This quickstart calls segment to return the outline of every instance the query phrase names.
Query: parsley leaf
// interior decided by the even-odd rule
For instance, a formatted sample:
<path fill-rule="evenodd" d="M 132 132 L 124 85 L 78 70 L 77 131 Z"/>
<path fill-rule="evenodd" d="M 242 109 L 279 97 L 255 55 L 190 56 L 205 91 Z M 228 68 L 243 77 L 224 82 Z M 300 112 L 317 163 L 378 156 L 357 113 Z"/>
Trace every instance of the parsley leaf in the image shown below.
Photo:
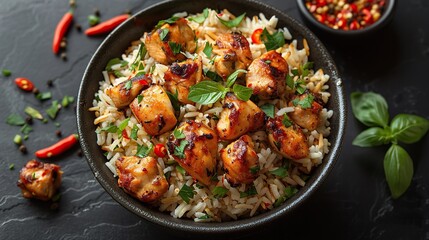
<path fill-rule="evenodd" d="M 213 48 L 211 44 L 208 42 L 207 41 L 203 50 L 203 53 L 209 58 L 211 57 Z"/>
<path fill-rule="evenodd" d="M 11 114 L 7 117 L 6 122 L 7 124 L 17 126 L 21 126 L 25 124 L 25 121 L 20 115 L 16 114 Z"/>
<path fill-rule="evenodd" d="M 284 167 L 280 167 L 274 170 L 271 170 L 270 173 L 276 176 L 280 176 L 278 177 L 283 178 L 287 176 L 288 176 L 288 170 Z"/>
<path fill-rule="evenodd" d="M 127 127 L 130 120 L 130 118 L 127 118 L 123 120 L 120 124 L 118 128 L 118 133 L 120 133 Z"/>
<path fill-rule="evenodd" d="M 260 168 L 259 166 L 256 166 L 252 167 L 249 169 L 252 174 L 257 174 L 259 172 Z"/>
<path fill-rule="evenodd" d="M 286 76 L 286 83 L 289 88 L 294 89 L 295 87 L 295 83 L 292 76 L 288 74 Z"/>
<path fill-rule="evenodd" d="M 244 13 L 232 20 L 227 21 L 222 19 L 218 16 L 216 15 L 220 22 L 225 26 L 229 28 L 232 28 L 237 26 L 241 23 L 244 18 L 246 14 L 247 13 Z"/>
<path fill-rule="evenodd" d="M 203 220 L 208 219 L 211 217 L 207 214 L 205 214 L 197 218 Z"/>
<path fill-rule="evenodd" d="M 140 66 L 140 62 L 145 56 L 147 52 L 147 50 L 144 43 L 142 42 L 139 46 L 137 55 L 134 61 L 131 65 L 131 70 L 133 71 Z"/>
<path fill-rule="evenodd" d="M 175 23 L 179 18 L 179 17 L 174 16 L 172 17 L 171 17 L 167 19 L 159 21 L 155 27 L 155 29 L 157 29 L 163 26 L 163 25 L 168 23 L 169 24 Z"/>
<path fill-rule="evenodd" d="M 137 98 L 138 103 L 142 103 L 141 102 L 143 99 L 144 98 L 143 95 L 138 95 Z"/>
<path fill-rule="evenodd" d="M 254 185 L 253 185 L 244 192 L 240 192 L 240 198 L 243 198 L 256 195 L 257 193 L 257 191 Z"/>
<path fill-rule="evenodd" d="M 204 21 L 208 16 L 209 12 L 208 8 L 205 8 L 203 11 L 203 13 L 197 16 L 193 17 L 189 17 L 189 20 L 192 21 L 196 22 L 200 24 L 204 22 Z"/>
<path fill-rule="evenodd" d="M 153 146 L 151 143 L 150 146 L 140 145 L 138 145 L 137 150 L 136 156 L 139 157 L 143 158 L 148 156 L 152 150 Z"/>
<path fill-rule="evenodd" d="M 173 134 L 173 135 L 175 138 L 176 139 L 184 139 L 186 137 L 184 133 L 182 133 L 184 132 L 178 129 L 174 129 Z"/>
<path fill-rule="evenodd" d="M 122 60 L 118 58 L 114 58 L 110 60 L 109 61 L 106 66 L 105 70 L 110 71 L 112 71 L 112 66 L 114 65 L 121 64 L 121 67 L 123 67 L 127 65 L 129 63 L 126 61 Z"/>
<path fill-rule="evenodd" d="M 289 127 L 293 125 L 293 123 L 287 114 L 285 113 L 283 117 L 283 118 L 282 122 L 285 127 Z"/>
<path fill-rule="evenodd" d="M 212 195 L 213 194 L 215 198 L 223 198 L 226 194 L 228 191 L 229 190 L 225 188 L 220 186 L 216 186 L 212 191 Z"/>
<path fill-rule="evenodd" d="M 180 53 L 181 49 L 181 45 L 177 43 L 169 41 L 168 44 L 172 51 L 175 56 L 177 54 Z"/>
<path fill-rule="evenodd" d="M 183 140 L 181 141 L 179 146 L 175 146 L 174 151 L 174 156 L 175 154 L 178 158 L 182 159 L 186 157 L 185 156 L 184 152 L 185 148 L 188 144 L 189 142 L 187 140 Z"/>
<path fill-rule="evenodd" d="M 111 125 L 106 127 L 99 129 L 101 130 L 95 131 L 98 133 L 102 131 L 105 131 L 111 133 L 117 133 L 118 131 L 118 127 L 115 125 Z"/>
<path fill-rule="evenodd" d="M 164 28 L 160 30 L 159 36 L 162 42 L 163 40 L 164 42 L 165 37 L 167 36 L 169 32 L 168 28 Z"/>
<path fill-rule="evenodd" d="M 167 94 L 169 98 L 174 110 L 176 111 L 180 111 L 180 103 L 178 99 L 178 92 L 176 88 L 176 93 L 174 94 L 168 91 L 166 91 Z"/>
<path fill-rule="evenodd" d="M 128 91 L 132 88 L 132 82 L 133 81 L 129 80 L 124 84 L 124 89 Z"/>
<path fill-rule="evenodd" d="M 137 125 L 134 125 L 131 131 L 130 138 L 134 140 L 138 139 L 137 138 L 137 134 L 139 129 Z"/>
<path fill-rule="evenodd" d="M 186 175 L 186 170 L 182 167 L 179 165 L 178 166 L 177 164 L 176 169 L 180 174 L 185 175 Z"/>
<path fill-rule="evenodd" d="M 259 108 L 269 117 L 274 118 L 274 113 L 275 109 L 273 104 L 268 104 L 268 103 L 263 105 Z"/>
<path fill-rule="evenodd" d="M 192 199 L 193 198 L 195 193 L 194 192 L 193 187 L 187 186 L 189 185 L 184 184 L 180 190 L 178 194 L 186 203 L 189 203 L 190 199 Z"/>
<path fill-rule="evenodd" d="M 280 206 L 283 202 L 294 195 L 298 191 L 297 189 L 290 186 L 289 186 L 285 188 L 284 193 L 284 194 L 277 199 L 276 200 L 273 206 L 276 207 Z"/>
<path fill-rule="evenodd" d="M 279 31 L 276 32 L 271 35 L 267 30 L 265 27 L 261 35 L 261 40 L 263 41 L 267 51 L 274 50 L 281 47 L 285 45 L 285 41 L 283 33 Z"/>
<path fill-rule="evenodd" d="M 314 96 L 310 94 L 309 94 L 302 98 L 303 99 L 295 98 L 292 102 L 294 106 L 299 106 L 303 109 L 311 108 L 312 107 L 313 99 L 314 101 Z"/>

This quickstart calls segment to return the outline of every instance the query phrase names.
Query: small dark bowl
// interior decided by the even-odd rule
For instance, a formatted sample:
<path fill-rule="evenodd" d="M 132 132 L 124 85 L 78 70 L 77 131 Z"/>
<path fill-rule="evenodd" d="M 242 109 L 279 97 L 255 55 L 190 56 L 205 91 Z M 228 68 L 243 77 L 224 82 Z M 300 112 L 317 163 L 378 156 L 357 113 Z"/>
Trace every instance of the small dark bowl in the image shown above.
<path fill-rule="evenodd" d="M 297 4 L 301 14 L 303 17 L 306 23 L 308 23 L 312 29 L 314 28 L 321 32 L 324 32 L 330 35 L 333 35 L 341 37 L 366 37 L 373 33 L 374 33 L 385 27 L 389 23 L 393 17 L 396 4 L 396 0 L 386 0 L 385 7 L 384 11 L 379 19 L 374 23 L 367 27 L 361 29 L 355 30 L 349 30 L 347 31 L 338 29 L 334 29 L 318 21 L 310 12 L 305 5 L 305 0 L 296 0 Z"/>
<path fill-rule="evenodd" d="M 231 0 L 215 1 L 184 0 L 180 1 L 168 1 L 157 4 L 141 11 L 128 20 L 106 37 L 90 61 L 84 74 L 78 95 L 77 122 L 81 146 L 95 177 L 110 195 L 120 204 L 137 215 L 153 223 L 157 224 L 175 232 L 188 233 L 219 234 L 248 233 L 286 215 L 307 199 L 321 184 L 333 167 L 335 161 L 339 154 L 343 138 L 346 119 L 346 110 L 343 89 L 335 64 L 325 48 L 317 38 L 305 27 L 285 14 L 271 7 L 253 0 Z M 127 49 L 131 42 L 140 38 L 145 31 L 150 31 L 159 20 L 169 18 L 173 13 L 185 11 L 189 13 L 199 13 L 206 7 L 214 9 L 227 9 L 236 14 L 247 12 L 248 16 L 257 15 L 260 11 L 268 17 L 275 15 L 279 18 L 278 27 L 287 26 L 292 35 L 301 42 L 302 38 L 307 39 L 311 52 L 310 60 L 314 62 L 315 68 L 322 68 L 331 78 L 329 85 L 332 96 L 327 107 L 333 110 L 334 114 L 330 121 L 332 130 L 329 139 L 332 145 L 329 153 L 325 157 L 322 164 L 316 169 L 305 186 L 295 195 L 279 207 L 251 218 L 228 222 L 216 223 L 198 223 L 188 219 L 177 219 L 166 213 L 161 212 L 144 204 L 127 194 L 118 186 L 117 181 L 105 164 L 106 160 L 101 149 L 96 143 L 95 127 L 93 123 L 95 118 L 94 114 L 88 110 L 99 87 L 98 81 L 103 78 L 101 73 L 110 59 L 120 56 Z"/>

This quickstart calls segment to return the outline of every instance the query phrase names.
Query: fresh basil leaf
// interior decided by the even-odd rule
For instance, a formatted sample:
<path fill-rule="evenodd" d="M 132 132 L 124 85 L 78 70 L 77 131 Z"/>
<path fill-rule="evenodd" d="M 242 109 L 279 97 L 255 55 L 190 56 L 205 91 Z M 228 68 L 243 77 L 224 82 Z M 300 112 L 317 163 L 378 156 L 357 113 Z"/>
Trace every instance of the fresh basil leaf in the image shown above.
<path fill-rule="evenodd" d="M 269 103 L 265 104 L 260 107 L 263 112 L 269 117 L 274 118 L 274 116 L 275 108 L 273 104 L 267 104 Z"/>
<path fill-rule="evenodd" d="M 311 108 L 314 98 L 315 97 L 311 94 L 307 94 L 304 98 L 300 99 L 301 98 L 295 98 L 292 102 L 294 106 L 299 106 L 303 109 Z"/>
<path fill-rule="evenodd" d="M 429 128 L 429 120 L 426 119 L 419 116 L 408 114 L 398 114 L 392 119 L 391 124 L 391 130 L 394 138 L 404 143 L 409 144 L 414 143 L 420 140 L 427 132 Z"/>
<path fill-rule="evenodd" d="M 391 132 L 389 128 L 384 129 L 379 127 L 372 127 L 362 132 L 353 140 L 352 144 L 356 146 L 363 147 L 369 147 L 378 146 L 382 145 L 387 144 L 390 142 L 392 136 Z"/>
<path fill-rule="evenodd" d="M 226 194 L 228 191 L 229 190 L 225 188 L 220 186 L 216 186 L 212 191 L 212 195 L 213 194 L 215 198 L 223 198 Z"/>
<path fill-rule="evenodd" d="M 225 26 L 229 28 L 232 28 L 237 26 L 241 23 L 244 18 L 246 14 L 247 13 L 244 13 L 232 20 L 227 21 L 222 19 L 218 16 L 216 15 L 220 22 Z"/>
<path fill-rule="evenodd" d="M 389 149 L 386 154 L 384 160 L 384 167 L 386 178 L 388 184 L 393 198 L 398 198 L 407 190 L 411 183 L 413 175 L 413 163 L 411 158 L 405 150 L 401 147 L 399 145 L 393 144 Z"/>
<path fill-rule="evenodd" d="M 25 121 L 20 115 L 16 114 L 10 114 L 6 119 L 6 123 L 10 125 L 19 126 L 21 126 L 25 124 Z"/>
<path fill-rule="evenodd" d="M 203 11 L 203 13 L 198 15 L 198 16 L 193 17 L 189 17 L 189 20 L 192 21 L 196 22 L 200 24 L 203 23 L 208 16 L 209 13 L 208 8 L 205 8 Z"/>
<path fill-rule="evenodd" d="M 239 74 L 241 73 L 245 73 L 248 71 L 241 69 L 237 69 L 237 70 L 233 72 L 233 73 L 229 75 L 227 79 L 226 86 L 228 88 L 232 86 L 235 82 L 236 81 Z"/>
<path fill-rule="evenodd" d="M 160 30 L 159 36 L 162 42 L 163 40 L 164 42 L 165 37 L 167 36 L 169 32 L 168 28 L 164 28 Z"/>
<path fill-rule="evenodd" d="M 293 123 L 287 114 L 285 113 L 283 116 L 282 122 L 285 127 L 289 127 L 293 125 Z"/>
<path fill-rule="evenodd" d="M 213 48 L 211 44 L 208 42 L 207 41 L 203 50 L 203 53 L 209 58 L 211 57 Z"/>
<path fill-rule="evenodd" d="M 267 51 L 274 50 L 278 48 L 282 47 L 285 45 L 285 41 L 283 33 L 279 31 L 276 32 L 271 35 L 267 30 L 265 27 L 261 35 L 261 40 L 263 41 Z"/>
<path fill-rule="evenodd" d="M 140 145 L 138 145 L 137 150 L 136 156 L 139 157 L 143 158 L 148 156 L 152 150 L 153 149 L 153 145 L 151 143 L 150 146 Z"/>
<path fill-rule="evenodd" d="M 167 94 L 169 98 L 171 103 L 172 103 L 173 109 L 176 111 L 180 111 L 180 103 L 178 99 L 178 92 L 177 89 L 175 94 L 174 94 L 168 91 L 166 91 Z"/>
<path fill-rule="evenodd" d="M 179 17 L 174 16 L 172 17 L 171 17 L 167 19 L 159 21 L 155 27 L 155 29 L 157 29 L 163 26 L 163 25 L 169 23 L 167 24 L 172 24 L 176 22 L 179 18 Z"/>
<path fill-rule="evenodd" d="M 172 51 L 175 56 L 177 54 L 180 53 L 181 49 L 181 45 L 177 43 L 169 41 L 168 44 Z"/>
<path fill-rule="evenodd" d="M 352 110 L 355 117 L 366 126 L 373 127 L 373 126 L 386 127 L 388 123 L 389 119 L 388 106 L 386 100 L 380 95 L 376 93 L 370 92 L 365 93 L 359 92 L 353 92 L 351 95 L 351 100 Z"/>
<path fill-rule="evenodd" d="M 224 86 L 223 86 L 219 83 L 212 81 L 203 81 L 191 87 L 188 95 L 188 99 L 197 103 L 203 104 L 206 105 L 213 103 L 214 103 L 220 99 L 226 92 L 226 90 Z"/>
<path fill-rule="evenodd" d="M 253 89 L 237 84 L 236 83 L 233 87 L 233 91 L 237 98 L 243 101 L 248 101 L 252 95 L 253 93 Z"/>
<path fill-rule="evenodd" d="M 186 137 L 184 133 L 182 133 L 184 132 L 178 129 L 174 129 L 173 134 L 173 135 L 175 138 L 176 139 L 184 139 Z"/>
<path fill-rule="evenodd" d="M 216 82 L 219 82 L 223 80 L 218 74 L 214 72 L 207 69 L 204 69 L 204 72 L 205 76 Z"/>
<path fill-rule="evenodd" d="M 252 186 L 248 188 L 245 192 L 240 192 L 240 198 L 243 198 L 251 196 L 257 195 L 257 191 L 254 185 L 252 185 Z"/>
<path fill-rule="evenodd" d="M 185 157 L 185 153 L 184 155 L 185 147 L 190 143 L 186 140 L 183 140 L 181 141 L 179 146 L 175 146 L 174 151 L 174 153 L 172 153 L 180 159 L 186 158 Z"/>
<path fill-rule="evenodd" d="M 280 167 L 274 170 L 270 171 L 270 173 L 276 176 L 280 176 L 278 177 L 283 178 L 287 176 L 288 176 L 288 169 L 287 169 L 283 167 Z"/>
<path fill-rule="evenodd" d="M 180 190 L 178 194 L 186 203 L 189 203 L 191 198 L 193 198 L 195 194 L 193 189 L 194 188 L 187 185 L 185 183 Z"/>
<path fill-rule="evenodd" d="M 139 129 L 137 125 L 135 124 L 132 129 L 131 131 L 130 138 L 134 140 L 138 139 L 137 138 L 137 134 Z"/>
<path fill-rule="evenodd" d="M 55 101 L 52 101 L 51 107 L 49 107 L 46 111 L 47 115 L 52 119 L 54 120 L 56 117 L 59 110 L 60 109 L 58 105 L 58 101 L 57 100 L 53 100 Z"/>

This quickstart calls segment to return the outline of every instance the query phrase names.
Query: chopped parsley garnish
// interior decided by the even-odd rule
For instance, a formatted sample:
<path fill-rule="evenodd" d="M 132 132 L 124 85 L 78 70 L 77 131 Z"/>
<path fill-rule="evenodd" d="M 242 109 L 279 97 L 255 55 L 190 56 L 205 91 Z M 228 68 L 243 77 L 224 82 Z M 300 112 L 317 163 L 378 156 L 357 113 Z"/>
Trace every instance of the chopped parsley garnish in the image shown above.
<path fill-rule="evenodd" d="M 132 82 L 133 81 L 129 80 L 124 84 L 124 89 L 128 91 L 132 88 Z"/>
<path fill-rule="evenodd" d="M 144 98 L 143 95 L 138 95 L 137 98 L 138 103 L 142 103 L 141 102 L 143 99 Z"/>
<path fill-rule="evenodd" d="M 205 214 L 197 218 L 203 220 L 208 219 L 211 217 L 207 214 Z"/>
<path fill-rule="evenodd" d="M 184 139 L 185 137 L 185 135 L 182 130 L 176 129 L 173 131 L 173 136 L 177 139 Z"/>
<path fill-rule="evenodd" d="M 118 131 L 118 127 L 115 125 L 111 125 L 100 129 L 97 131 L 95 132 L 100 133 L 101 131 L 105 131 L 111 133 L 117 133 Z"/>
<path fill-rule="evenodd" d="M 55 101 L 52 101 L 51 107 L 49 107 L 46 111 L 47 115 L 52 119 L 54 120 L 55 119 L 60 108 L 57 100 L 53 100 Z"/>
<path fill-rule="evenodd" d="M 185 148 L 188 144 L 189 142 L 187 140 L 183 140 L 181 141 L 179 146 L 175 146 L 174 151 L 174 155 L 181 159 L 183 159 L 185 156 L 184 152 Z"/>
<path fill-rule="evenodd" d="M 120 124 L 118 128 L 118 133 L 120 133 L 127 127 L 130 120 L 130 118 L 127 118 L 123 120 Z"/>
<path fill-rule="evenodd" d="M 218 186 L 217 186 L 212 190 L 212 194 L 213 194 L 215 198 L 223 198 L 226 194 L 228 191 L 229 190 L 224 187 Z"/>
<path fill-rule="evenodd" d="M 286 83 L 289 88 L 294 89 L 295 87 L 295 83 L 292 76 L 288 74 L 286 76 Z"/>
<path fill-rule="evenodd" d="M 169 24 L 175 23 L 179 18 L 180 17 L 173 16 L 169 18 L 164 20 L 159 21 L 155 27 L 155 29 L 157 29 L 163 26 L 163 25 L 168 23 Z"/>
<path fill-rule="evenodd" d="M 187 186 L 189 185 L 184 184 L 180 190 L 178 194 L 186 203 L 189 203 L 191 198 L 193 198 L 195 193 L 194 192 L 193 187 Z"/>
<path fill-rule="evenodd" d="M 169 32 L 170 31 L 166 28 L 164 28 L 160 30 L 159 36 L 162 42 L 163 40 L 164 42 L 164 40 L 168 34 Z"/>
<path fill-rule="evenodd" d="M 139 157 L 143 158 L 148 156 L 152 150 L 153 146 L 152 143 L 150 146 L 142 145 L 138 145 L 137 150 L 136 156 Z"/>
<path fill-rule="evenodd" d="M 174 55 L 178 54 L 179 52 L 180 54 L 181 49 L 181 45 L 177 43 L 169 41 L 168 44 Z"/>
<path fill-rule="evenodd" d="M 252 174 L 257 174 L 259 172 L 260 168 L 259 166 L 256 166 L 252 167 L 249 169 Z"/>
<path fill-rule="evenodd" d="M 125 75 L 124 75 L 118 70 L 114 70 L 113 72 L 116 77 L 125 77 Z"/>
<path fill-rule="evenodd" d="M 137 125 L 134 125 L 131 131 L 130 138 L 134 140 L 138 139 L 137 138 L 137 134 L 139 129 Z"/>
<path fill-rule="evenodd" d="M 244 192 L 240 192 L 240 198 L 243 198 L 256 195 L 257 193 L 257 191 L 254 185 L 253 185 L 250 187 L 245 191 Z"/>
<path fill-rule="evenodd" d="M 113 65 L 122 64 L 119 66 L 124 67 L 129 63 L 126 61 L 122 60 L 118 58 L 114 58 L 110 60 L 109 61 L 106 66 L 105 70 L 110 71 L 112 71 L 112 67 Z"/>
<path fill-rule="evenodd" d="M 209 58 L 211 57 L 213 48 L 211 44 L 208 42 L 207 41 L 203 50 L 203 53 Z"/>
<path fill-rule="evenodd" d="M 137 55 L 134 61 L 131 65 L 131 70 L 133 71 L 140 66 L 140 62 L 145 56 L 147 52 L 147 50 L 144 43 L 142 41 L 139 46 Z"/>
<path fill-rule="evenodd" d="M 192 21 L 202 24 L 200 23 L 203 23 L 208 16 L 209 12 L 208 8 L 205 8 L 203 11 L 203 13 L 198 15 L 194 17 L 190 17 L 189 20 Z"/>
<path fill-rule="evenodd" d="M 222 19 L 217 15 L 216 15 L 220 22 L 225 26 L 229 28 L 237 27 L 242 21 L 244 18 L 246 14 L 247 13 L 244 13 L 234 19 L 227 21 Z"/>
<path fill-rule="evenodd" d="M 311 108 L 312 107 L 313 99 L 314 101 L 314 96 L 310 94 L 307 94 L 304 98 L 300 99 L 299 98 L 295 98 L 292 102 L 294 106 L 299 106 L 303 109 Z"/>
<path fill-rule="evenodd" d="M 296 188 L 289 186 L 285 188 L 284 193 L 284 194 L 277 199 L 273 205 L 274 207 L 278 207 L 279 206 L 285 201 L 289 198 L 293 196 L 298 190 Z"/>
<path fill-rule="evenodd" d="M 4 77 L 9 77 L 12 73 L 10 70 L 6 69 L 2 69 L 2 73 Z"/>
<path fill-rule="evenodd" d="M 176 88 L 176 93 L 174 94 L 168 91 L 166 91 L 167 94 L 169 98 L 174 110 L 177 111 L 181 110 L 180 109 L 180 103 L 178 99 L 178 92 Z"/>
<path fill-rule="evenodd" d="M 11 114 L 7 117 L 6 122 L 7 124 L 17 126 L 21 126 L 25 124 L 25 121 L 20 115 L 16 114 Z"/>
<path fill-rule="evenodd" d="M 289 127 L 293 125 L 293 122 L 292 122 L 287 114 L 284 114 L 282 122 L 285 127 Z"/>
<path fill-rule="evenodd" d="M 278 31 L 272 34 L 272 35 L 268 32 L 266 28 L 264 28 L 262 33 L 261 36 L 261 40 L 263 41 L 267 51 L 274 50 L 278 48 L 282 47 L 285 45 L 285 41 L 283 33 L 280 31 Z"/>
<path fill-rule="evenodd" d="M 37 94 L 36 97 L 38 99 L 42 101 L 46 100 L 51 99 L 52 95 L 51 92 L 41 92 Z"/>
<path fill-rule="evenodd" d="M 275 109 L 273 104 L 265 104 L 260 107 L 263 112 L 269 117 L 274 118 L 274 113 Z"/>
<path fill-rule="evenodd" d="M 271 170 L 270 173 L 281 178 L 283 178 L 287 176 L 288 176 L 288 169 L 284 167 L 280 167 L 274 170 Z"/>
<path fill-rule="evenodd" d="M 178 166 L 177 164 L 176 169 L 180 174 L 185 175 L 186 175 L 186 170 L 182 167 L 179 165 Z"/>

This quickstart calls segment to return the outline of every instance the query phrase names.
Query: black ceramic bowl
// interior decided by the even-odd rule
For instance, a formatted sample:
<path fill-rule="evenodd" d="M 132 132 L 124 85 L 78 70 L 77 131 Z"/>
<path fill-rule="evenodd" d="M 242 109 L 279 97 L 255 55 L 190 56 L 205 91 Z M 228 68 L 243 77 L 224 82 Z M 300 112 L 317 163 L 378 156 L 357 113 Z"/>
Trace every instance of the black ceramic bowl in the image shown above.
<path fill-rule="evenodd" d="M 307 28 L 285 14 L 267 5 L 251 0 L 232 0 L 214 1 L 183 0 L 179 1 L 169 1 L 160 3 L 141 11 L 125 22 L 107 37 L 91 59 L 83 77 L 78 96 L 77 122 L 81 146 L 95 177 L 110 195 L 123 206 L 140 217 L 171 230 L 176 231 L 197 233 L 226 234 L 245 232 L 256 229 L 288 214 L 311 195 L 322 183 L 332 168 L 335 161 L 339 154 L 346 120 L 345 103 L 342 84 L 335 65 L 324 46 Z M 169 215 L 140 202 L 127 194 L 117 185 L 117 181 L 105 164 L 106 160 L 101 149 L 96 143 L 95 127 L 93 123 L 95 117 L 93 113 L 88 111 L 99 87 L 98 81 L 102 79 L 102 72 L 110 59 L 120 56 L 127 49 L 131 42 L 140 38 L 145 31 L 150 31 L 156 24 L 160 20 L 169 18 L 173 13 L 185 11 L 189 13 L 199 13 L 206 7 L 214 9 L 228 9 L 237 15 L 246 12 L 249 17 L 262 12 L 268 17 L 277 16 L 279 20 L 278 27 L 287 26 L 294 38 L 301 39 L 307 39 L 311 52 L 310 60 L 314 62 L 316 68 L 322 68 L 331 78 L 329 85 L 332 96 L 327 107 L 335 112 L 331 120 L 332 132 L 329 139 L 332 145 L 329 153 L 325 157 L 322 164 L 314 171 L 306 186 L 301 189 L 296 195 L 289 199 L 282 205 L 272 210 L 254 217 L 231 222 L 214 223 L 197 223 L 187 219 L 176 219 Z"/>
<path fill-rule="evenodd" d="M 357 30 L 352 30 L 346 31 L 344 30 L 334 29 L 316 20 L 316 19 L 310 12 L 305 5 L 306 0 L 296 0 L 297 4 L 301 14 L 306 22 L 310 25 L 310 27 L 314 28 L 322 32 L 326 32 L 328 34 L 343 37 L 369 37 L 370 33 L 374 33 L 386 26 L 390 22 L 393 17 L 396 4 L 396 0 L 386 0 L 385 7 L 384 11 L 379 19 L 374 23 L 367 27 Z"/>

